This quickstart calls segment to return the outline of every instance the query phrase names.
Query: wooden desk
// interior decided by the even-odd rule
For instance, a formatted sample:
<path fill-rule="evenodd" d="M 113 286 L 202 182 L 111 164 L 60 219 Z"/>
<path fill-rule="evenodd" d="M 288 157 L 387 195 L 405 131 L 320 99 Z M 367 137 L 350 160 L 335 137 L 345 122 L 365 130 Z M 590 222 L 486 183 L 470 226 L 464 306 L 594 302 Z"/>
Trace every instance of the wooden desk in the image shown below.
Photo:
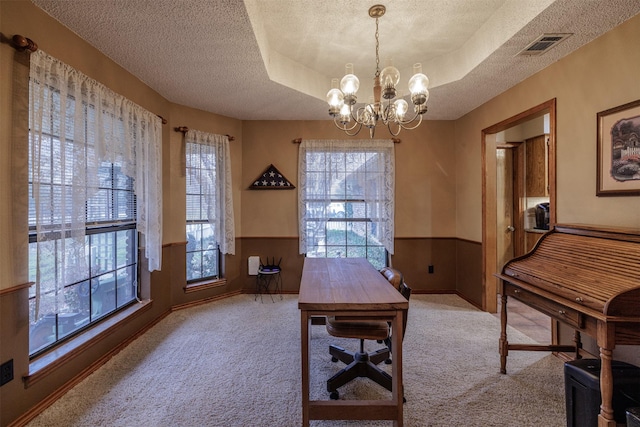
<path fill-rule="evenodd" d="M 394 420 L 394 426 L 403 427 L 402 351 L 403 321 L 404 310 L 408 310 L 408 302 L 366 259 L 348 258 L 305 258 L 300 288 L 298 306 L 301 311 L 302 394 L 303 416 L 303 426 L 308 427 L 311 419 L 318 420 Z M 352 401 L 342 400 L 310 401 L 310 362 L 309 355 L 310 321 L 313 316 L 346 316 L 361 319 L 391 320 L 393 329 L 392 348 L 393 359 L 392 372 L 392 400 L 366 400 Z M 327 361 L 331 360 L 327 348 Z"/>
<path fill-rule="evenodd" d="M 613 380 L 612 365 L 613 351 L 616 345 L 640 345 L 640 230 L 618 229 L 565 224 L 555 226 L 553 230 L 543 236 L 532 251 L 505 264 L 501 274 L 496 275 L 501 279 L 499 290 L 501 297 L 501 330 L 499 346 L 502 373 L 506 373 L 506 361 L 510 350 L 574 351 L 580 357 L 581 341 L 580 334 L 584 333 L 594 338 L 599 348 L 601 363 L 600 381 L 601 403 L 598 427 L 616 427 L 612 403 L 613 393 Z M 574 346 L 553 345 L 509 344 L 507 337 L 507 297 L 516 299 L 573 328 L 576 332 Z"/>

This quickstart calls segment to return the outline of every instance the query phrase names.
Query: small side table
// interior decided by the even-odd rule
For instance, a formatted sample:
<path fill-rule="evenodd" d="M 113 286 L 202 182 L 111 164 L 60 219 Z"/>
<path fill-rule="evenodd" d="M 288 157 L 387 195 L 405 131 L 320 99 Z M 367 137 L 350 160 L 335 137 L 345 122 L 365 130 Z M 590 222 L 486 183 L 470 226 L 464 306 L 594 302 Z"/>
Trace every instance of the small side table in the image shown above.
<path fill-rule="evenodd" d="M 256 300 L 258 295 L 260 295 L 262 303 L 263 293 L 269 293 L 273 303 L 274 302 L 273 293 L 280 293 L 280 299 L 283 299 L 281 294 L 282 288 L 281 268 L 277 265 L 273 264 L 267 265 L 263 265 L 262 262 L 258 269 L 258 273 L 256 277 L 256 294 L 254 300 Z M 273 291 L 270 290 L 273 283 Z"/>

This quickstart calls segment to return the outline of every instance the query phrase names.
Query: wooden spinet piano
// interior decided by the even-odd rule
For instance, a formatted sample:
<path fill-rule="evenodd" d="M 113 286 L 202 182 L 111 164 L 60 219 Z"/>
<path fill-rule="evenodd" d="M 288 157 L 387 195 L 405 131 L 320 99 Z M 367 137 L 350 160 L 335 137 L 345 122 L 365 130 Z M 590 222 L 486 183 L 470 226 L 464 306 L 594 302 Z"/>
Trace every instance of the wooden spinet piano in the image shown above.
<path fill-rule="evenodd" d="M 600 387 L 602 401 L 598 422 L 598 427 L 616 427 L 611 400 L 613 396 L 612 353 L 616 345 L 640 345 L 640 230 L 618 229 L 576 225 L 556 225 L 551 231 L 543 235 L 531 251 L 506 263 L 501 273 L 496 275 L 500 280 L 499 293 L 501 297 L 501 333 L 499 341 L 501 372 L 506 374 L 506 363 L 509 350 L 575 351 L 576 357 L 580 357 L 580 333 L 584 333 L 594 338 L 599 348 L 601 362 Z M 575 345 L 543 345 L 509 344 L 507 338 L 507 300 L 509 296 L 573 328 L 576 332 Z"/>

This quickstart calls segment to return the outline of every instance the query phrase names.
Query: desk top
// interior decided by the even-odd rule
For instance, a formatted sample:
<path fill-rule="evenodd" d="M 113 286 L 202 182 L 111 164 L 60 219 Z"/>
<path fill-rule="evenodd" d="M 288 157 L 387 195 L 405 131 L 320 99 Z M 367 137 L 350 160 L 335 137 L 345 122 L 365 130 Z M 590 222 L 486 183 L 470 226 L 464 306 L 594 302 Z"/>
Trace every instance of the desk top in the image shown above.
<path fill-rule="evenodd" d="M 302 310 L 319 310 L 324 311 L 393 310 L 408 309 L 408 302 L 365 258 L 305 258 L 299 293 L 298 308 Z"/>
<path fill-rule="evenodd" d="M 551 231 L 543 235 L 532 251 L 520 257 L 515 258 L 506 263 L 498 277 L 533 293 L 542 295 L 553 301 L 561 303 L 578 311 L 603 320 L 608 316 L 615 316 L 629 318 L 640 318 L 640 230 L 619 229 L 579 225 L 557 224 Z"/>

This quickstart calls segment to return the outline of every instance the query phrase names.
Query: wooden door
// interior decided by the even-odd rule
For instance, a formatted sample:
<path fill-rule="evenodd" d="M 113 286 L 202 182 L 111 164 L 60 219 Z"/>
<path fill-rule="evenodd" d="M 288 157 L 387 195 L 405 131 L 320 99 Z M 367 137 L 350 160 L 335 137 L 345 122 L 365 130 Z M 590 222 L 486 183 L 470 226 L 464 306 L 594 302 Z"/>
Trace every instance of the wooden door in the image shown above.
<path fill-rule="evenodd" d="M 549 197 L 548 181 L 548 160 L 547 147 L 548 135 L 540 135 L 526 140 L 526 197 Z"/>
<path fill-rule="evenodd" d="M 513 151 L 509 148 L 497 148 L 496 153 L 496 225 L 497 237 L 496 241 L 497 257 L 496 272 L 500 272 L 504 264 L 514 257 L 514 233 L 515 229 L 514 224 L 513 175 Z"/>
<path fill-rule="evenodd" d="M 525 169 L 525 144 L 518 142 L 508 142 L 497 146 L 496 153 L 496 225 L 497 239 L 496 243 L 497 253 L 496 271 L 501 271 L 503 265 L 509 260 L 525 253 L 525 231 L 524 227 L 525 205 L 524 201 Z"/>

